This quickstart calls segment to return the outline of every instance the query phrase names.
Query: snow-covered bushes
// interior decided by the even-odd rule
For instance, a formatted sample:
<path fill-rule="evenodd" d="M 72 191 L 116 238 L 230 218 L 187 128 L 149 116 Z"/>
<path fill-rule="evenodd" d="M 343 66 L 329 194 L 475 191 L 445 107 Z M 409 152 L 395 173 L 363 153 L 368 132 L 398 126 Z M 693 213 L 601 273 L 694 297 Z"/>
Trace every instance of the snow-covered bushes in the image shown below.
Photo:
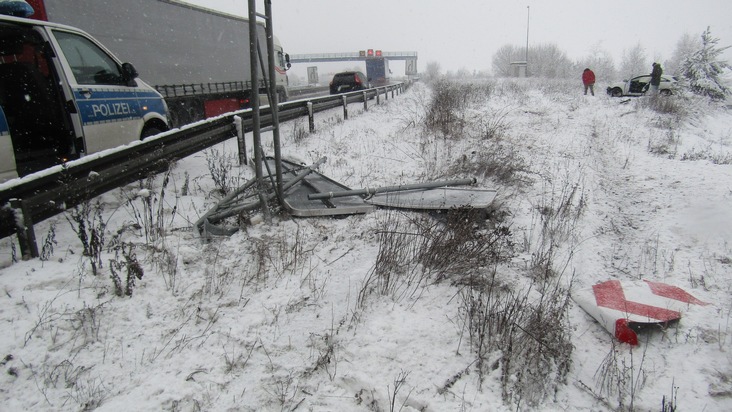
<path fill-rule="evenodd" d="M 470 105 L 477 102 L 485 101 L 494 92 L 494 84 L 490 82 L 458 82 L 446 80 L 441 80 L 434 83 L 431 101 L 429 105 L 425 120 L 425 126 L 428 131 L 441 134 L 445 138 L 461 138 L 466 120 L 466 112 Z"/>

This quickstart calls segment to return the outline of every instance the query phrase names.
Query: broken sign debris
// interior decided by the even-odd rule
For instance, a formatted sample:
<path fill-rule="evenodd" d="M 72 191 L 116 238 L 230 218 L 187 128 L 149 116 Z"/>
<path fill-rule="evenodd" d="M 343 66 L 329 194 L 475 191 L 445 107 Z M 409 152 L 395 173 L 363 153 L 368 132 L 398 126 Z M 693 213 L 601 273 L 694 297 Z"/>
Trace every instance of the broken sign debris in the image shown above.
<path fill-rule="evenodd" d="M 664 327 L 679 320 L 683 311 L 688 309 L 690 305 L 708 305 L 680 288 L 663 283 L 647 281 L 637 282 L 622 282 L 618 280 L 611 280 L 594 285 L 590 288 L 578 291 L 572 294 L 573 299 L 578 303 L 580 307 L 593 317 L 620 341 L 634 345 L 638 344 L 637 332 L 647 326 L 653 325 Z"/>

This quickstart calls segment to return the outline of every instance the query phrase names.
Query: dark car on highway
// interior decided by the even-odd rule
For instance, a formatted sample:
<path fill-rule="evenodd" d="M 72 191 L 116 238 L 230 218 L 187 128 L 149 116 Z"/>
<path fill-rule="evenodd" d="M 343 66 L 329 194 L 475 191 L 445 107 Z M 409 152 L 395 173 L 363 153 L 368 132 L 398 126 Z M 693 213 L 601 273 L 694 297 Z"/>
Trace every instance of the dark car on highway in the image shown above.
<path fill-rule="evenodd" d="M 368 89 L 369 87 L 369 83 L 367 78 L 362 72 L 354 71 L 336 73 L 330 83 L 330 94 L 334 94 L 345 93 L 353 91 Z"/>

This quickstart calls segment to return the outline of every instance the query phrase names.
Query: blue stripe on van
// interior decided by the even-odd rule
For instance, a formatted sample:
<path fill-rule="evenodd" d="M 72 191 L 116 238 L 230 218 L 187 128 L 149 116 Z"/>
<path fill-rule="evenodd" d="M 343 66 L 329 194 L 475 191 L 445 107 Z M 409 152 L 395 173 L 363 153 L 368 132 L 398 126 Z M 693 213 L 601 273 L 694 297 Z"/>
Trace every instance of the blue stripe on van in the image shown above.
<path fill-rule="evenodd" d="M 76 88 L 74 92 L 75 99 L 79 108 L 82 122 L 86 124 L 102 123 L 141 118 L 148 112 L 156 112 L 165 117 L 165 111 L 162 98 L 157 93 L 150 91 L 99 89 L 92 89 L 90 97 L 86 97 L 84 92 L 90 89 Z"/>

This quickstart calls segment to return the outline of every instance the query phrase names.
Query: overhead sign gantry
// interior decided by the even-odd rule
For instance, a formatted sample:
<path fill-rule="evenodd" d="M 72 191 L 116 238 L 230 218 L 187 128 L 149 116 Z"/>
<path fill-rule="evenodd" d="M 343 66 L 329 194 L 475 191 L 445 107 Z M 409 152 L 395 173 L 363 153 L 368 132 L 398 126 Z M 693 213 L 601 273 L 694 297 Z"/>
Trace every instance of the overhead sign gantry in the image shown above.
<path fill-rule="evenodd" d="M 417 65 L 418 53 L 414 51 L 407 51 L 389 52 L 376 49 L 368 49 L 355 52 L 331 53 L 297 54 L 290 55 L 290 63 L 308 63 L 331 62 L 358 61 L 365 61 L 376 58 L 385 58 L 389 60 L 405 60 L 405 75 L 417 75 Z"/>

